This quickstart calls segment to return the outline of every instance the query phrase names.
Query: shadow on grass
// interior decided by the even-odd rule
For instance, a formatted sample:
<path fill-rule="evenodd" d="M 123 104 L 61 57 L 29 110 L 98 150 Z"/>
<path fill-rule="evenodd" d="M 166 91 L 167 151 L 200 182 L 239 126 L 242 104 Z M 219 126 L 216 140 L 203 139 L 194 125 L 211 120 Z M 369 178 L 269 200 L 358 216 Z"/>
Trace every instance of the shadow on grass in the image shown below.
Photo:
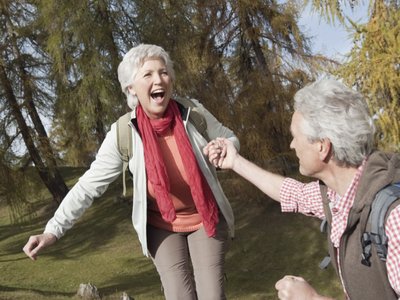
<path fill-rule="evenodd" d="M 101 295 L 108 296 L 116 293 L 127 292 L 132 297 L 136 299 L 137 297 L 156 298 L 163 298 L 162 286 L 156 270 L 153 266 L 152 262 L 148 261 L 137 262 L 131 259 L 126 259 L 126 263 L 131 265 L 131 268 L 135 268 L 142 271 L 134 274 L 121 274 L 113 276 L 104 283 L 100 289 Z"/>
<path fill-rule="evenodd" d="M 30 289 L 18 287 L 12 287 L 4 286 L 0 285 L 0 292 L 23 294 L 24 293 L 32 295 L 32 293 L 36 294 L 35 299 L 45 298 L 48 299 L 60 298 L 59 297 L 71 298 L 76 294 L 74 293 L 65 293 L 61 292 L 47 291 L 36 289 Z M 0 298 L 1 299 L 8 299 L 6 298 Z"/>
<path fill-rule="evenodd" d="M 33 195 L 33 199 L 27 199 L 28 207 L 23 211 L 19 212 L 21 221 L 15 223 L 0 225 L 0 241 L 11 240 L 7 243 L 3 243 L 0 254 L 4 252 L 8 254 L 12 253 L 16 254 L 21 252 L 23 246 L 27 241 L 30 235 L 33 235 L 42 233 L 47 222 L 53 215 L 58 205 L 53 201 L 49 195 L 37 198 L 37 195 Z M 75 168 L 66 167 L 60 168 L 65 180 L 71 188 L 79 177 L 86 170 L 83 168 Z M 35 183 L 39 195 L 44 188 L 34 168 L 30 168 L 26 171 L 31 175 L 31 181 Z M 116 184 L 112 185 L 112 187 L 116 189 Z M 3 210 L 7 210 L 6 206 Z"/>
<path fill-rule="evenodd" d="M 65 297 L 72 297 L 76 294 L 74 293 L 57 292 L 41 290 L 37 289 L 14 287 L 0 285 L 0 292 L 25 292 L 34 293 L 42 296 L 47 298 L 48 297 L 64 296 Z"/>
<path fill-rule="evenodd" d="M 132 207 L 131 205 L 124 203 L 115 203 L 111 195 L 117 194 L 114 186 L 100 198 L 95 200 L 93 205 L 89 208 L 77 223 L 66 234 L 63 238 L 54 245 L 43 251 L 47 255 L 54 256 L 55 259 L 66 257 L 82 256 L 96 248 L 109 242 L 116 234 L 117 224 L 124 220 L 130 220 Z M 31 220 L 28 224 L 6 225 L 0 226 L 0 240 L 3 241 L 0 256 L 14 254 L 22 254 L 22 249 L 24 245 L 28 240 L 29 236 L 33 234 L 40 234 L 44 229 L 46 223 L 53 215 L 52 209 L 46 209 L 46 213 L 39 215 Z"/>
<path fill-rule="evenodd" d="M 12 280 L 5 279 L 0 288 L 0 292 L 12 293 L 14 298 L 10 299 L 20 299 L 16 295 L 20 293 L 30 292 L 39 295 L 37 299 L 42 295 L 44 299 L 53 299 L 52 297 L 66 296 L 73 297 L 75 293 L 68 293 L 63 289 L 76 291 L 80 283 L 85 283 L 86 277 L 90 281 L 97 279 L 100 284 L 99 289 L 101 294 L 107 296 L 119 291 L 126 291 L 133 295 L 147 294 L 151 291 L 160 291 L 160 283 L 156 271 L 151 268 L 153 263 L 148 259 L 144 259 L 139 255 L 140 259 L 132 259 L 127 261 L 135 271 L 128 274 L 118 274 L 119 270 L 110 267 L 112 273 L 98 276 L 98 272 L 107 272 L 107 265 L 108 261 L 106 255 L 102 258 L 103 252 L 109 253 L 111 247 L 118 247 L 114 238 L 120 243 L 128 244 L 133 243 L 137 249 L 136 254 L 142 254 L 141 249 L 136 245 L 137 241 L 131 221 L 132 205 L 128 202 L 115 201 L 115 195 L 119 195 L 123 191 L 119 179 L 111 185 L 106 193 L 100 198 L 95 200 L 93 204 L 67 234 L 58 242 L 40 253 L 40 262 L 32 264 L 22 252 L 22 248 L 31 234 L 38 234 L 42 232 L 47 221 L 52 217 L 54 210 L 44 208 L 41 213 L 31 221 L 25 223 L 0 226 L 1 247 L 0 254 L 0 262 L 4 262 L 0 269 L 7 270 L 14 269 L 15 276 L 29 276 L 24 266 L 40 272 L 50 272 L 48 277 L 58 282 L 52 285 L 54 291 L 41 290 L 42 284 L 46 279 L 46 275 L 40 274 L 40 279 L 31 278 L 27 279 L 27 283 L 12 284 Z M 74 279 L 63 287 L 57 286 L 68 271 L 65 270 L 71 270 L 81 273 L 86 271 L 85 275 L 77 276 L 78 280 Z M 17 272 L 12 266 L 13 262 L 21 261 Z M 122 253 L 123 256 L 133 258 L 132 253 Z M 36 286 L 32 290 L 26 286 Z M 101 257 L 93 258 L 93 254 Z M 46 266 L 54 262 L 54 266 Z M 99 267 L 98 262 L 105 266 Z M 111 261 L 116 261 L 114 256 Z M 92 271 L 90 265 L 94 265 Z M 153 293 L 157 297 L 157 292 Z M 106 247 L 103 251 L 102 247 Z"/>
<path fill-rule="evenodd" d="M 66 257 L 71 258 L 84 255 L 89 252 L 106 244 L 117 235 L 118 228 L 118 224 L 127 220 L 130 220 L 132 211 L 132 206 L 127 204 L 122 204 L 113 202 L 112 197 L 113 191 L 110 191 L 100 199 L 97 199 L 97 203 L 90 207 L 77 223 L 66 234 L 47 254 L 56 258 Z M 131 227 L 129 228 L 133 239 L 134 231 L 131 223 Z"/>
<path fill-rule="evenodd" d="M 251 295 L 256 299 L 278 299 L 274 284 L 285 275 L 289 274 L 303 277 L 308 281 L 319 291 L 323 294 L 339 298 L 343 297 L 339 282 L 333 269 L 321 270 L 318 265 L 323 257 L 327 254 L 326 235 L 319 231 L 320 220 L 304 216 L 300 214 L 284 213 L 280 212 L 280 205 L 267 197 L 248 183 L 239 180 L 234 184 L 224 181 L 225 190 L 231 201 L 236 218 L 236 229 L 235 236 L 226 259 L 227 288 L 230 298 L 237 299 L 249 299 Z M 239 199 L 237 195 L 249 195 L 244 199 Z"/>
<path fill-rule="evenodd" d="M 80 283 L 89 280 L 99 288 L 100 293 L 107 297 L 125 291 L 136 299 L 162 299 L 160 280 L 151 260 L 143 257 L 131 223 L 131 204 L 114 202 L 115 196 L 121 193 L 121 180 L 117 179 L 103 196 L 95 201 L 73 228 L 58 242 L 41 253 L 44 259 L 32 265 L 21 251 L 30 234 L 41 233 L 47 221 L 53 214 L 54 210 L 52 206 L 42 201 L 36 204 L 38 213 L 27 223 L 0 226 L 0 263 L 0 270 L 5 274 L 11 272 L 13 277 L 2 279 L 0 290 L 8 293 L 29 292 L 41 294 L 45 300 L 60 297 L 73 297 Z M 226 257 L 226 290 L 228 299 L 276 299 L 275 282 L 285 275 L 290 274 L 301 276 L 310 281 L 321 293 L 342 299 L 340 285 L 332 269 L 321 271 L 318 267 L 319 260 L 326 254 L 326 237 L 319 232 L 319 220 L 295 214 L 282 214 L 278 204 L 269 199 L 254 187 L 235 176 L 227 173 L 221 182 L 228 197 L 232 204 L 236 220 L 236 236 Z M 136 251 L 131 252 L 130 246 L 125 247 L 132 242 Z M 74 181 L 74 174 L 70 178 L 70 182 Z M 38 274 L 37 278 L 30 275 Z"/>

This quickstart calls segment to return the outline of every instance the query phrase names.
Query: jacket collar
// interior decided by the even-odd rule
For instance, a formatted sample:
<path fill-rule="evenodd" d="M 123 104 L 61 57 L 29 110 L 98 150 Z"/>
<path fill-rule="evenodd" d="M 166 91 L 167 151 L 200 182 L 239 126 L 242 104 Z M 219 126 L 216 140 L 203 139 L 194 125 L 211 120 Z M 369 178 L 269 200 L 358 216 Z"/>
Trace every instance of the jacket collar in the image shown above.
<path fill-rule="evenodd" d="M 178 108 L 180 112 L 183 123 L 186 129 L 186 124 L 189 118 L 190 111 L 191 109 L 190 107 L 186 107 L 178 101 L 175 102 L 178 104 Z M 138 132 L 140 132 L 138 126 L 137 119 L 136 106 L 135 109 L 132 110 L 131 115 L 131 122 Z M 175 101 L 175 100 L 171 98 L 170 101 Z"/>

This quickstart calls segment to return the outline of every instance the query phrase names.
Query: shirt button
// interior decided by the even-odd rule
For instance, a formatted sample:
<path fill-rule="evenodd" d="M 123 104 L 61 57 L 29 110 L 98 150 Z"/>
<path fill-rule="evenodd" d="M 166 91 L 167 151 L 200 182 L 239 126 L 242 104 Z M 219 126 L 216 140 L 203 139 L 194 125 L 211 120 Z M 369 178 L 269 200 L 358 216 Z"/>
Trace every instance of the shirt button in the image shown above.
<path fill-rule="evenodd" d="M 332 213 L 334 213 L 334 214 L 338 213 L 338 209 L 334 207 L 333 209 L 332 207 Z"/>

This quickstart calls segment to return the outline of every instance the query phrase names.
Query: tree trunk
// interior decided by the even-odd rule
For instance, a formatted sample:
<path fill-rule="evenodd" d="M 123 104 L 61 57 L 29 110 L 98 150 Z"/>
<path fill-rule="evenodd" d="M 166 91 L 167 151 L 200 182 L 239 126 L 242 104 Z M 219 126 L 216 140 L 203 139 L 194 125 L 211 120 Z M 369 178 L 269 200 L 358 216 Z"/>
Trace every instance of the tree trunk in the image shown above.
<path fill-rule="evenodd" d="M 29 76 L 25 69 L 24 62 L 19 50 L 16 36 L 7 11 L 2 8 L 2 13 L 4 14 L 8 40 L 9 40 L 13 54 L 15 58 L 16 70 L 21 81 L 25 107 L 27 108 L 28 114 L 34 126 L 37 136 L 38 145 L 35 144 L 35 138 L 32 134 L 30 129 L 26 122 L 19 104 L 13 90 L 12 84 L 7 74 L 5 62 L 0 57 L 0 82 L 5 92 L 5 98 L 11 109 L 11 113 L 15 119 L 20 130 L 29 154 L 43 182 L 53 197 L 54 202 L 60 203 L 64 197 L 68 193 L 68 189 L 57 167 L 56 161 L 45 129 L 35 106 L 33 99 L 33 90 Z"/>
<path fill-rule="evenodd" d="M 5 93 L 5 97 L 11 109 L 12 114 L 16 121 L 20 130 L 28 151 L 33 161 L 41 179 L 53 197 L 53 200 L 59 204 L 67 193 L 68 192 L 68 188 L 65 183 L 58 170 L 55 166 L 46 166 L 42 158 L 39 150 L 36 146 L 28 125 L 26 123 L 13 91 L 11 83 L 6 73 L 4 61 L 0 57 L 0 83 L 2 86 Z"/>

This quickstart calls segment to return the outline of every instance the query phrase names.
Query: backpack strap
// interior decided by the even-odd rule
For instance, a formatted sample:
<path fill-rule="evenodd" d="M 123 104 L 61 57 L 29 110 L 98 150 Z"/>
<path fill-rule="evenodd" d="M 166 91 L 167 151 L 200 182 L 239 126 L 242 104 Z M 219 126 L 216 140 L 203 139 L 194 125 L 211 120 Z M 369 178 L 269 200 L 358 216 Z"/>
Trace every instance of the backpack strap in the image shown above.
<path fill-rule="evenodd" d="M 131 119 L 131 112 L 128 112 L 117 120 L 116 127 L 117 125 L 117 141 L 118 149 L 121 155 L 123 163 L 123 168 L 122 172 L 123 178 L 123 196 L 127 195 L 126 194 L 126 170 L 128 169 L 129 159 L 133 156 L 132 143 L 132 133 L 128 124 Z"/>
<path fill-rule="evenodd" d="M 325 217 L 321 220 L 320 229 L 321 233 L 324 233 L 328 235 L 328 239 L 329 239 L 329 235 L 330 233 L 328 227 L 332 220 L 332 216 L 329 205 L 329 200 L 327 196 L 327 191 L 328 189 L 326 185 L 322 182 L 320 182 L 320 189 L 323 205 Z M 322 260 L 319 264 L 319 268 L 321 269 L 325 269 L 329 266 L 331 262 L 331 258 L 329 254 L 329 252 Z"/>
<path fill-rule="evenodd" d="M 387 212 L 389 208 L 394 202 L 400 198 L 400 183 L 395 183 L 397 184 L 388 185 L 377 193 L 373 202 L 368 220 L 368 224 L 370 225 L 370 232 L 364 232 L 361 239 L 362 247 L 362 264 L 369 266 L 371 265 L 370 261 L 372 244 L 375 245 L 378 256 L 382 261 L 386 261 L 388 239 L 385 233 L 385 221 Z"/>

